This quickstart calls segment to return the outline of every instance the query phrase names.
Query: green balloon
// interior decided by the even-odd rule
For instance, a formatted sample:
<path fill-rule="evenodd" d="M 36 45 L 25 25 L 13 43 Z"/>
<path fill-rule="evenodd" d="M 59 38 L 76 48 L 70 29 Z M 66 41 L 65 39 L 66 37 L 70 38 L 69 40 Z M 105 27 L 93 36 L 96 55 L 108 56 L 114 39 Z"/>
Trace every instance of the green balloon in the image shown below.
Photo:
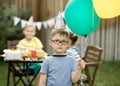
<path fill-rule="evenodd" d="M 80 35 L 81 36 L 88 35 L 95 31 L 100 23 L 100 19 L 98 15 L 96 13 L 93 7 L 93 5 L 92 0 L 70 0 L 67 5 L 64 11 L 65 20 L 67 25 L 68 25 L 69 29 L 76 34 Z"/>

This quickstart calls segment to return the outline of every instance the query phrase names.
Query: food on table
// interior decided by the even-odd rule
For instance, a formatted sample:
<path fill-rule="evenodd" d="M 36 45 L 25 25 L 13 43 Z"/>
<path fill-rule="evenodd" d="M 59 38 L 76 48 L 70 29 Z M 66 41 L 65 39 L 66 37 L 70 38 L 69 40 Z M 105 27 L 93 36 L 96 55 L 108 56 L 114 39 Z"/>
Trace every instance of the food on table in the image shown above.
<path fill-rule="evenodd" d="M 41 49 L 33 49 L 35 48 L 28 49 L 20 45 L 17 45 L 17 50 L 13 49 L 5 49 L 4 52 L 5 54 L 4 55 L 0 55 L 0 56 L 4 57 L 2 56 L 6 57 L 3 59 L 8 60 L 32 60 L 37 59 L 42 60 L 48 57 L 47 54 L 48 53 L 46 53 Z"/>
<path fill-rule="evenodd" d="M 5 58 L 3 59 L 8 60 L 14 60 L 12 59 L 17 60 L 22 60 L 21 55 L 21 51 L 17 50 L 6 49 L 4 50 L 5 56 Z"/>

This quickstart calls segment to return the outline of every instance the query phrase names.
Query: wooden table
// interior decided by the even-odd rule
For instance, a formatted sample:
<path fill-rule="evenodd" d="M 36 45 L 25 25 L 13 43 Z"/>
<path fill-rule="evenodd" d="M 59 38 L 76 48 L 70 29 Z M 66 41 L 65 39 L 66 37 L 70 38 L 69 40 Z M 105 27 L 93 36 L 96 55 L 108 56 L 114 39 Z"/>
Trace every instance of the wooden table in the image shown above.
<path fill-rule="evenodd" d="M 26 80 L 25 81 L 22 77 L 22 75 L 18 75 L 19 79 L 19 80 L 16 80 L 18 81 L 14 83 L 14 86 L 18 86 L 17 85 L 19 82 L 20 81 L 25 85 L 23 86 L 31 86 L 33 81 L 36 77 L 39 72 L 38 70 L 37 73 L 33 75 L 32 79 L 30 81 L 29 78 L 30 74 L 29 76 L 29 71 L 28 64 L 31 63 L 40 63 L 44 62 L 39 60 L 35 61 L 29 61 L 21 60 L 23 61 L 17 60 L 7 60 L 4 62 L 8 63 L 8 75 L 7 82 L 7 86 L 9 86 L 10 74 L 10 72 L 17 72 L 18 69 L 20 73 L 21 71 L 21 74 L 24 74 Z M 23 66 L 21 66 L 22 63 Z M 16 68 L 16 66 L 17 66 L 17 67 Z"/>

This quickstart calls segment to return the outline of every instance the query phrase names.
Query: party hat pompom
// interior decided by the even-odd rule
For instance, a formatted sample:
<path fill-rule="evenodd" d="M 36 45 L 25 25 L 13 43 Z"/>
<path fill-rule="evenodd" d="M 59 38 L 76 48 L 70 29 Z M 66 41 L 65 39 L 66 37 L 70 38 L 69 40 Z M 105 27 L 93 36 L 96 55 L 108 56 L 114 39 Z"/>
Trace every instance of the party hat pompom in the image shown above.
<path fill-rule="evenodd" d="M 61 13 L 59 11 L 59 13 L 55 21 L 55 29 L 65 29 L 65 25 L 63 17 Z"/>

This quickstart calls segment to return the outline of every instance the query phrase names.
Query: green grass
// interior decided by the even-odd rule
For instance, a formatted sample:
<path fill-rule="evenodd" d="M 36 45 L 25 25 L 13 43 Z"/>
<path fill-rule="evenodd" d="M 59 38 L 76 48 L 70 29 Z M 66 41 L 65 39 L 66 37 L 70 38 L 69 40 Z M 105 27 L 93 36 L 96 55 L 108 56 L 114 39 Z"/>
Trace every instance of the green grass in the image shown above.
<path fill-rule="evenodd" d="M 2 62 L 0 60 L 0 86 L 6 86 L 7 78 L 7 68 L 8 66 Z"/>
<path fill-rule="evenodd" d="M 7 80 L 8 68 L 8 64 L 2 61 L 0 61 L 0 86 L 7 86 Z M 10 78 L 10 82 L 9 86 L 13 86 L 13 79 L 12 72 L 10 76 L 12 76 Z M 20 82 L 17 86 L 22 86 L 24 85 Z M 33 86 L 35 86 L 35 82 L 33 82 Z M 24 78 L 23 77 L 23 79 L 24 79 Z"/>
<path fill-rule="evenodd" d="M 118 62 L 103 62 L 99 69 L 97 73 L 95 84 L 95 86 L 120 86 L 120 61 L 116 61 Z"/>
<path fill-rule="evenodd" d="M 95 81 L 95 85 L 93 86 L 120 86 L 120 61 L 116 62 L 104 62 L 101 64 L 97 73 L 96 80 Z M 8 68 L 7 70 L 8 66 L 6 63 L 0 61 L 0 86 L 6 86 L 7 80 L 7 74 Z M 13 86 L 13 82 L 12 84 L 13 81 L 11 76 L 10 86 Z M 24 85 L 20 85 L 18 86 L 22 86 Z"/>

